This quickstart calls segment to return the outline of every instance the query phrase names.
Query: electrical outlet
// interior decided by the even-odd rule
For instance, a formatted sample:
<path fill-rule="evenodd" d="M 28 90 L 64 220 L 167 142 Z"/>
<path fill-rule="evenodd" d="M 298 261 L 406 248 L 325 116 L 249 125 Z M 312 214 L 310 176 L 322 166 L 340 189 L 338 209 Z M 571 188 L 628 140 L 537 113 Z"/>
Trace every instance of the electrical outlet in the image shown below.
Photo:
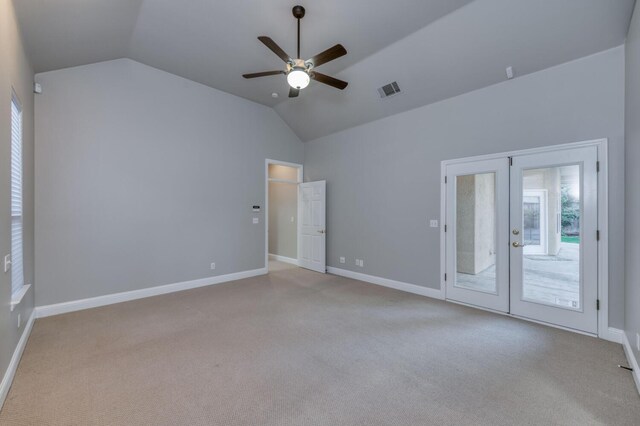
<path fill-rule="evenodd" d="M 210 269 L 213 270 L 215 270 L 216 266 L 216 265 L 215 263 L 211 263 L 210 265 Z"/>
<path fill-rule="evenodd" d="M 430 220 L 430 227 L 433 228 L 437 228 L 438 226 L 438 220 Z"/>
<path fill-rule="evenodd" d="M 21 326 L 21 315 L 19 312 L 17 318 L 17 324 L 18 322 L 17 327 L 20 328 Z"/>
<path fill-rule="evenodd" d="M 360 265 L 360 259 L 355 259 L 355 265 L 358 266 Z"/>
<path fill-rule="evenodd" d="M 364 266 L 363 261 L 362 259 L 356 259 L 355 264 L 356 262 L 356 266 L 362 267 Z"/>
<path fill-rule="evenodd" d="M 259 218 L 255 217 L 253 219 L 253 224 L 258 224 L 259 222 Z"/>
<path fill-rule="evenodd" d="M 339 261 L 341 264 L 345 264 L 346 260 L 346 258 L 345 257 L 341 257 L 340 256 Z"/>
<path fill-rule="evenodd" d="M 360 267 L 364 267 L 364 262 L 361 258 L 360 261 L 359 267 L 360 265 Z"/>

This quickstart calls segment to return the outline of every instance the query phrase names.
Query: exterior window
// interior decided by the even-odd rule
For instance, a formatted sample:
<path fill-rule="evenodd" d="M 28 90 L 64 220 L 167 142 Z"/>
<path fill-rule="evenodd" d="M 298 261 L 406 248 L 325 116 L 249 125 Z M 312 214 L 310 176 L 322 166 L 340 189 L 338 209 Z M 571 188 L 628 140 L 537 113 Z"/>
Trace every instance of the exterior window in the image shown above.
<path fill-rule="evenodd" d="M 11 101 L 11 274 L 12 294 L 14 295 L 22 289 L 24 285 L 23 250 L 23 207 L 22 152 L 22 106 L 14 94 Z"/>

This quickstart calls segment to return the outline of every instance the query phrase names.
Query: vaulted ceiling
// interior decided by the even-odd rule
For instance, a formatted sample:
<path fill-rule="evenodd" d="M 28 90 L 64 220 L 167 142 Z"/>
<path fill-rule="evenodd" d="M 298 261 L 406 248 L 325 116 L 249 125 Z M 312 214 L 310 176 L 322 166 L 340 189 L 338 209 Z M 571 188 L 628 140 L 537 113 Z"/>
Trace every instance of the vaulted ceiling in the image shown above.
<path fill-rule="evenodd" d="M 296 0 L 14 0 L 26 45 L 36 73 L 113 59 L 126 57 L 227 92 L 273 107 L 304 141 L 503 81 L 506 67 L 512 65 L 517 77 L 623 44 L 635 0 L 330 0 L 302 3 L 308 11 L 302 22 L 302 57 L 309 57 L 337 43 L 343 43 L 349 54 L 321 67 L 320 71 L 348 81 L 350 86 L 343 92 L 314 82 L 295 99 L 287 99 L 288 88 L 284 75 L 245 81 L 242 73 L 279 69 L 283 62 L 255 38 L 260 35 L 269 35 L 290 54 L 295 54 L 296 24 L 290 12 Z M 399 82 L 403 93 L 388 99 L 379 99 L 377 88 L 392 81 Z"/>

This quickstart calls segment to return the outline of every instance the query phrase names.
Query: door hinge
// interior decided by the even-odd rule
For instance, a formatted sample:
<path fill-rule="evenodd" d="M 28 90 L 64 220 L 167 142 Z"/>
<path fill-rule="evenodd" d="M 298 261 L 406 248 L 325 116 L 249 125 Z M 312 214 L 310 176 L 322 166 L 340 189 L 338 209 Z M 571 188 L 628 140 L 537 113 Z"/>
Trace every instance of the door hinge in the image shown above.
<path fill-rule="evenodd" d="M 447 184 L 448 180 L 446 175 L 444 178 L 444 183 Z"/>
<path fill-rule="evenodd" d="M 444 276 L 444 280 L 447 281 L 447 275 L 445 272 Z"/>
<path fill-rule="evenodd" d="M 513 164 L 513 157 L 508 157 L 509 161 L 509 165 L 512 166 Z"/>
<path fill-rule="evenodd" d="M 597 161 L 596 164 L 596 171 L 599 172 L 600 172 L 600 161 Z"/>
<path fill-rule="evenodd" d="M 598 242 L 600 239 L 600 232 L 598 229 L 596 232 L 596 238 Z"/>
<path fill-rule="evenodd" d="M 596 305 L 597 310 L 600 310 L 600 300 L 598 299 L 597 298 Z"/>
<path fill-rule="evenodd" d="M 447 226 L 445 223 L 444 227 L 444 231 L 446 234 L 447 230 Z"/>

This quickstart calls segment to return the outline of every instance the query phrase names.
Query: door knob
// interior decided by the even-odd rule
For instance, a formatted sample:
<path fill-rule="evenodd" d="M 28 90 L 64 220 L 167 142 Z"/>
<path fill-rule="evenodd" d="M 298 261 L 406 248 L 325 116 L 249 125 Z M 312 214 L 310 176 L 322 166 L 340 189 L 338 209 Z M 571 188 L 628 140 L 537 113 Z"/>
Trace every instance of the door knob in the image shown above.
<path fill-rule="evenodd" d="M 324 234 L 325 232 L 325 230 L 318 230 L 318 233 Z"/>
<path fill-rule="evenodd" d="M 520 244 L 519 242 L 515 241 L 512 244 L 512 246 L 515 248 L 521 248 L 526 246 L 526 244 Z"/>
<path fill-rule="evenodd" d="M 514 228 L 512 231 L 513 235 L 519 235 L 520 231 L 519 230 Z"/>

